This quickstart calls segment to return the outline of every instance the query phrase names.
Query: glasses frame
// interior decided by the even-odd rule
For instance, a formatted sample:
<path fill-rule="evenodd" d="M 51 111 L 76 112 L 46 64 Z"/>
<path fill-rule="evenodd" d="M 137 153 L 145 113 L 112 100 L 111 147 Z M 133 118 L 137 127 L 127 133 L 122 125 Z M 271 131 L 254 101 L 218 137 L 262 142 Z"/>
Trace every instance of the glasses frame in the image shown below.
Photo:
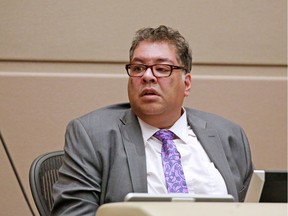
<path fill-rule="evenodd" d="M 154 77 L 159 78 L 172 76 L 171 75 L 174 69 L 181 69 L 185 71 L 186 74 L 187 72 L 187 70 L 185 68 L 181 66 L 177 66 L 168 64 L 155 64 L 151 65 L 141 64 L 133 64 L 129 63 L 131 64 L 126 64 L 125 67 L 127 73 L 129 77 L 142 77 L 144 75 L 148 68 L 150 68 L 152 73 Z M 153 70 L 153 67 L 156 65 L 162 65 L 169 66 L 171 69 L 170 73 L 168 75 L 160 76 L 156 76 Z M 136 76 L 132 75 L 129 73 L 129 68 L 132 66 L 130 65 L 135 65 L 144 66 L 145 68 L 145 72 L 144 70 L 143 74 L 137 75 Z"/>

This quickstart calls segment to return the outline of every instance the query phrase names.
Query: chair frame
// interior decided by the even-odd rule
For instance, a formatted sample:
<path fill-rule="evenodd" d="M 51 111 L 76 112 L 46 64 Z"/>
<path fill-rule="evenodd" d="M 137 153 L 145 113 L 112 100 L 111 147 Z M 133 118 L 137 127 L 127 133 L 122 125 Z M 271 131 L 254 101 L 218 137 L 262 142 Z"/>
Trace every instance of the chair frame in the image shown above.
<path fill-rule="evenodd" d="M 51 214 L 51 207 L 52 209 L 51 201 L 47 200 L 47 194 L 43 194 L 43 189 L 43 181 L 40 176 L 41 176 L 40 173 L 42 169 L 42 165 L 46 162 L 44 161 L 60 156 L 62 160 L 64 153 L 64 151 L 54 151 L 52 152 L 46 153 L 39 156 L 32 162 L 29 172 L 29 180 L 31 192 L 35 203 L 39 213 L 42 216 L 50 216 Z M 51 181 L 46 182 L 45 188 L 47 186 L 51 188 L 52 188 L 52 186 L 58 178 L 53 177 L 55 178 Z M 48 194 L 49 197 L 53 197 L 52 196 L 52 190 L 48 190 L 50 194 Z M 52 170 L 58 174 L 58 168 L 54 169 Z"/>

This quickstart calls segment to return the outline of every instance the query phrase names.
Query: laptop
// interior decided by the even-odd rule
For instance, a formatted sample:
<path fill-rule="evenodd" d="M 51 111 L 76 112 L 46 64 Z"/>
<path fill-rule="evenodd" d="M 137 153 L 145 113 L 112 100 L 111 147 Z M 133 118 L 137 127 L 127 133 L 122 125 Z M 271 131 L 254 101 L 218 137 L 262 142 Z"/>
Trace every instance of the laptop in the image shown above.
<path fill-rule="evenodd" d="M 245 202 L 260 202 L 283 203 L 287 203 L 287 171 L 279 171 L 271 170 L 273 171 L 265 170 L 254 170 L 247 193 L 245 198 Z"/>
<path fill-rule="evenodd" d="M 159 194 L 138 193 L 128 193 L 125 197 L 124 201 L 127 202 L 179 202 L 183 201 L 196 202 L 234 202 L 234 199 L 232 195 L 223 195 L 219 196 L 213 195 L 199 195 L 184 193 L 179 193 Z"/>

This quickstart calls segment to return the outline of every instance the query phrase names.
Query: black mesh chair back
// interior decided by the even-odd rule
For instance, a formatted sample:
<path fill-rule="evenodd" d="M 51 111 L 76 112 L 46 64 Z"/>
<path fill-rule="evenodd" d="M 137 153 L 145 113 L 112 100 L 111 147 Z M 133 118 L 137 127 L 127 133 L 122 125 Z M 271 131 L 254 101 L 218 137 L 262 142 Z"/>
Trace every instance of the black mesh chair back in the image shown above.
<path fill-rule="evenodd" d="M 30 168 L 29 177 L 30 188 L 32 193 L 33 198 L 40 215 L 43 216 L 51 216 L 51 210 L 53 205 L 52 188 L 53 184 L 57 181 L 59 177 L 58 171 L 62 163 L 64 151 L 55 151 L 38 156 L 33 162 Z"/>

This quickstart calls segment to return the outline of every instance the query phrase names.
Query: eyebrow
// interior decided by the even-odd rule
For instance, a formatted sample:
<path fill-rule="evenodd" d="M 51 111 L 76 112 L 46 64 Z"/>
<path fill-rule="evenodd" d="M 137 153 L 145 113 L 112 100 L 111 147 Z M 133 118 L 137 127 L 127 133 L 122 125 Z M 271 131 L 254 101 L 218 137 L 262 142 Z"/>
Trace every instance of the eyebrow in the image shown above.
<path fill-rule="evenodd" d="M 171 59 L 165 58 L 157 58 L 153 61 L 157 64 L 165 62 L 167 62 L 171 64 L 173 64 L 175 63 L 170 60 Z M 145 58 L 141 58 L 135 57 L 137 58 L 133 58 L 131 62 L 139 62 L 144 64 L 144 63 L 146 59 Z"/>

